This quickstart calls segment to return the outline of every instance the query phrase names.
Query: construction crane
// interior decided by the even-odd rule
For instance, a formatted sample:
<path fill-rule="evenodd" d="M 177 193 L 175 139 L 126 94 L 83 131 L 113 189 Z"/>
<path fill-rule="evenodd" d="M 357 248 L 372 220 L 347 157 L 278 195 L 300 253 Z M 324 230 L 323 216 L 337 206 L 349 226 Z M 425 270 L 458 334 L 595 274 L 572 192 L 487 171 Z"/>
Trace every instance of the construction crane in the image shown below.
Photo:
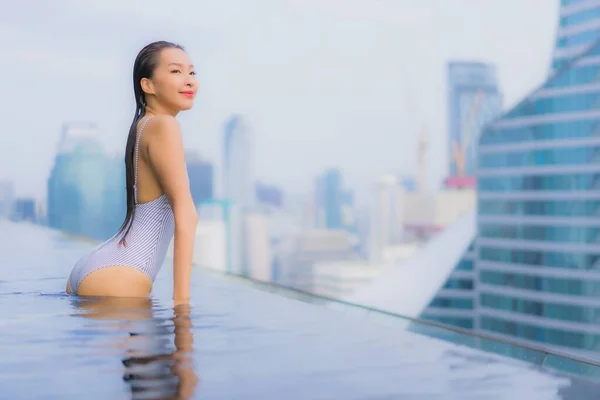
<path fill-rule="evenodd" d="M 425 190 L 426 174 L 427 169 L 426 166 L 426 155 L 429 144 L 426 127 L 423 123 L 418 135 L 417 150 L 417 167 L 416 176 L 417 190 L 422 193 Z M 421 119 L 418 110 L 418 103 L 412 89 L 412 86 L 407 79 L 404 83 L 405 87 L 404 94 L 407 112 L 407 116 L 414 118 L 416 124 Z"/>
<path fill-rule="evenodd" d="M 480 127 L 477 124 L 477 116 L 484 102 L 485 97 L 485 92 L 482 90 L 478 90 L 475 96 L 473 105 L 469 111 L 469 115 L 464 125 L 461 124 L 461 133 L 460 144 L 455 137 L 452 143 L 452 156 L 456 165 L 457 171 L 457 176 L 461 177 L 465 176 L 466 165 L 466 152 L 477 134 Z"/>

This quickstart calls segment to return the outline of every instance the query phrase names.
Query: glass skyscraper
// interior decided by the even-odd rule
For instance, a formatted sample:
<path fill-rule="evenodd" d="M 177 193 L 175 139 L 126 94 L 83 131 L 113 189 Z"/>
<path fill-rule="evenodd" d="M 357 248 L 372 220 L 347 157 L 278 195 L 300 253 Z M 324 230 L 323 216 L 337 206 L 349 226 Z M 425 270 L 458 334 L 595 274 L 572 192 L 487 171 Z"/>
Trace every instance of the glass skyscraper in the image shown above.
<path fill-rule="evenodd" d="M 451 177 L 472 177 L 476 175 L 477 153 L 477 146 L 483 126 L 501 113 L 502 97 L 499 89 L 496 70 L 493 65 L 477 62 L 449 62 L 447 69 L 448 97 L 448 148 L 450 164 L 449 173 Z M 474 270 L 475 253 L 474 248 L 474 234 L 471 232 L 470 244 L 441 289 L 421 313 L 421 318 L 469 329 L 475 328 L 475 290 L 476 278 Z"/>
<path fill-rule="evenodd" d="M 316 179 L 315 191 L 316 199 L 315 199 L 317 214 L 317 227 L 323 227 L 329 229 L 343 229 L 342 210 L 344 196 L 342 180 L 342 175 L 339 169 L 329 169 Z"/>
<path fill-rule="evenodd" d="M 575 1 L 567 0 L 562 2 L 552 71 L 546 82 L 510 110 L 484 127 L 479 141 L 477 159 L 478 203 L 477 236 L 459 264 L 421 316 L 449 324 L 468 328 L 471 322 L 474 329 L 519 340 L 600 358 L 600 83 L 600 0 Z M 470 291 L 467 271 L 471 268 L 473 280 Z"/>
<path fill-rule="evenodd" d="M 559 68 L 580 55 L 590 47 L 600 36 L 600 1 L 596 0 L 562 0 L 561 4 L 558 27 L 552 66 L 555 70 Z"/>
<path fill-rule="evenodd" d="M 476 329 L 565 349 L 571 352 L 582 351 L 599 358 L 600 344 L 600 83 L 600 42 L 595 41 L 600 37 L 600 1 L 562 1 L 554 64 L 555 70 L 544 84 L 502 117 L 484 129 L 479 146 L 478 197 L 478 231 L 475 269 L 478 279 L 475 289 L 475 313 Z"/>
<path fill-rule="evenodd" d="M 72 234 L 98 239 L 106 239 L 114 234 L 123 221 L 125 215 L 126 201 L 124 165 L 122 159 L 112 159 L 108 157 L 98 137 L 99 133 L 94 124 L 65 124 L 55 161 L 47 185 L 47 198 L 48 226 Z"/>
<path fill-rule="evenodd" d="M 252 170 L 252 141 L 250 129 L 246 121 L 239 115 L 234 115 L 227 120 L 224 130 L 223 179 L 223 193 L 225 199 L 233 202 L 243 209 L 249 208 L 255 205 L 255 192 L 253 175 Z"/>
<path fill-rule="evenodd" d="M 450 62 L 447 67 L 448 107 L 448 153 L 450 162 L 449 171 L 450 176 L 474 176 L 475 172 L 477 144 L 483 125 L 499 115 L 502 105 L 502 98 L 498 88 L 496 69 L 493 65 L 477 62 Z"/>
<path fill-rule="evenodd" d="M 467 329 L 474 329 L 474 306 L 475 302 L 474 295 L 475 292 L 474 287 L 476 280 L 474 274 L 474 263 L 475 257 L 474 246 L 474 242 L 472 242 L 441 289 L 437 293 L 435 297 L 419 317 L 430 320 Z"/>

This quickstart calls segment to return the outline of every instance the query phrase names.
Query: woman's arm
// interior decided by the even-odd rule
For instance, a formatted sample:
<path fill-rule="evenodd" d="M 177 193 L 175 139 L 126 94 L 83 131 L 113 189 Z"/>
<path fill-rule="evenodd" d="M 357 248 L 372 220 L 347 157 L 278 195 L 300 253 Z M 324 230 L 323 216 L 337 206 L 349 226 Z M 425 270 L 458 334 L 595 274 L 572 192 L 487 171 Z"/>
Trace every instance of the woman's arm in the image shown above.
<path fill-rule="evenodd" d="M 191 196 L 184 154 L 184 148 L 179 124 L 175 118 L 168 116 L 159 116 L 154 118 L 147 128 L 148 142 L 148 152 L 150 163 L 162 189 L 166 195 L 174 213 L 175 222 L 174 241 L 174 258 L 173 269 L 174 285 L 173 298 L 176 304 L 185 303 L 189 301 L 191 267 L 197 222 L 196 210 Z"/>

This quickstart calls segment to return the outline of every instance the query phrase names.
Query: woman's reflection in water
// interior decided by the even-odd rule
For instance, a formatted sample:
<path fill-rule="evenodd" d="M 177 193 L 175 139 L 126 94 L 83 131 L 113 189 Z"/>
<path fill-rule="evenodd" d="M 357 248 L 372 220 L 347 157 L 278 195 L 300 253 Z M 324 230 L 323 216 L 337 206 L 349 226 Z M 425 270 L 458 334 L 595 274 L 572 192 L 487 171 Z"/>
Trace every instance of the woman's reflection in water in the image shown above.
<path fill-rule="evenodd" d="M 172 318 L 157 318 L 151 299 L 103 297 L 79 297 L 75 305 L 83 311 L 78 315 L 97 320 L 110 321 L 108 328 L 112 333 L 123 333 L 128 336 L 120 338 L 118 343 L 111 342 L 111 346 L 125 350 L 125 357 L 121 360 L 125 368 L 123 379 L 131 387 L 132 399 L 188 399 L 193 396 L 198 380 L 192 365 L 193 342 L 192 325 L 190 317 L 190 306 L 175 306 Z"/>

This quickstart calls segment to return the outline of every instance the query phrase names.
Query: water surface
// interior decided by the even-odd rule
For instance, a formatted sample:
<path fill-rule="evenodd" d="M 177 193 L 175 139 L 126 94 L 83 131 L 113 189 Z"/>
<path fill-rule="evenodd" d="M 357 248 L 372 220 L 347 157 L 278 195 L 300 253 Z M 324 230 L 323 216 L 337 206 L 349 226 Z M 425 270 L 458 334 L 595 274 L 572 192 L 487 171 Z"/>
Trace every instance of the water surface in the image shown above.
<path fill-rule="evenodd" d="M 58 233 L 29 225 L 0 222 L 0 399 L 154 399 L 177 398 L 232 399 L 590 399 L 600 393 L 597 384 L 542 371 L 530 365 L 417 334 L 393 326 L 370 323 L 352 314 L 267 293 L 239 283 L 194 270 L 191 307 L 173 309 L 171 305 L 170 270 L 167 264 L 158 277 L 152 299 L 148 301 L 113 299 L 84 299 L 63 294 L 66 278 L 72 265 L 92 244 L 71 241 Z"/>

